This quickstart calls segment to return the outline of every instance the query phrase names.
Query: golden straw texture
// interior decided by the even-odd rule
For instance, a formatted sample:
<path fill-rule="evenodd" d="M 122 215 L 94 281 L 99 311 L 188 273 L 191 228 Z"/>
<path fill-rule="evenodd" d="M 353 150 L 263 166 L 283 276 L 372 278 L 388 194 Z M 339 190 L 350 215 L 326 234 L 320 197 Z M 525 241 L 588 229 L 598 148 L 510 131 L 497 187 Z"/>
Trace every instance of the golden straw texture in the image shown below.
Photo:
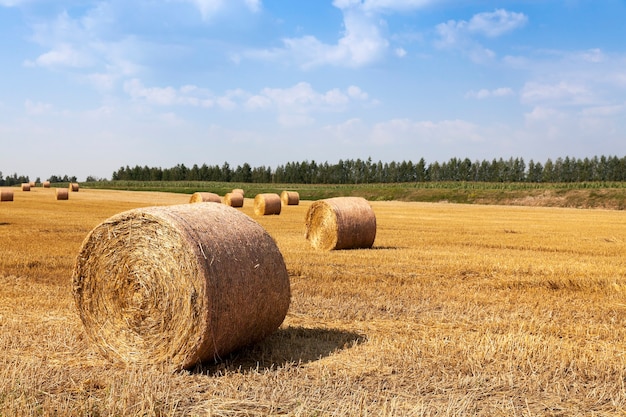
<path fill-rule="evenodd" d="M 213 202 L 216 203 L 221 203 L 221 198 L 218 194 L 207 192 L 196 192 L 191 196 L 190 201 L 190 203 Z"/>
<path fill-rule="evenodd" d="M 294 191 L 286 191 L 286 190 L 281 193 L 280 197 L 283 205 L 299 205 L 299 193 Z"/>
<path fill-rule="evenodd" d="M 72 192 L 78 192 L 79 190 L 79 184 L 77 183 L 70 183 L 68 189 Z"/>
<path fill-rule="evenodd" d="M 62 188 L 56 188 L 55 191 L 56 200 L 68 200 L 69 198 L 69 194 L 68 189 Z"/>
<path fill-rule="evenodd" d="M 225 204 L 232 207 L 243 207 L 244 203 L 244 195 L 237 192 L 230 192 L 232 193 L 227 193 L 224 197 L 224 204 Z"/>
<path fill-rule="evenodd" d="M 305 237 L 314 248 L 324 250 L 369 248 L 373 245 L 376 234 L 376 217 L 368 201 L 360 197 L 337 197 L 316 201 L 310 206 L 307 212 L 305 220 Z"/>
<path fill-rule="evenodd" d="M 4 190 L 0 191 L 0 201 L 13 201 L 14 199 L 14 195 L 13 191 L 9 190 Z"/>
<path fill-rule="evenodd" d="M 261 340 L 276 330 L 284 320 L 290 303 L 290 289 L 289 278 L 282 255 L 272 237 L 256 222 L 244 213 L 223 204 L 184 204 L 180 205 L 135 209 L 113 216 L 92 230 L 85 239 L 78 255 L 73 274 L 73 293 L 80 316 L 88 335 L 108 358 L 126 363 L 163 364 L 174 369 L 189 368 L 203 361 L 216 360 L 234 350 Z"/>
<path fill-rule="evenodd" d="M 21 186 L 21 190 L 24 191 L 30 191 L 30 183 L 22 183 Z"/>
<path fill-rule="evenodd" d="M 262 193 L 256 195 L 254 199 L 254 213 L 257 215 L 276 215 L 280 214 L 281 210 L 281 200 L 279 195 L 274 193 Z"/>

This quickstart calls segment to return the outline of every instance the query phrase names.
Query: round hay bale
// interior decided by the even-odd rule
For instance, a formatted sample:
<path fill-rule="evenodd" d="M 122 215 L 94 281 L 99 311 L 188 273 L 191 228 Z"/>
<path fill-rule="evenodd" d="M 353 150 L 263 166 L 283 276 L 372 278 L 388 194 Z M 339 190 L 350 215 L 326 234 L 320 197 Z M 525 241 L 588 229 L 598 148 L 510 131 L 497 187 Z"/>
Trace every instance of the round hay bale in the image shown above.
<path fill-rule="evenodd" d="M 376 234 L 376 217 L 368 201 L 360 197 L 337 197 L 316 201 L 310 206 L 307 212 L 305 222 L 305 237 L 314 248 L 324 250 L 369 248 L 373 245 Z"/>
<path fill-rule="evenodd" d="M 238 189 L 234 189 L 230 192 L 235 193 L 239 193 L 243 196 L 245 196 L 245 193 L 243 189 L 237 188 Z"/>
<path fill-rule="evenodd" d="M 36 186 L 36 182 L 34 181 L 30 181 L 29 184 L 31 188 L 37 187 Z"/>
<path fill-rule="evenodd" d="M 184 204 L 170 206 L 139 208 L 115 215 L 94 228 L 84 240 L 76 261 L 73 273 L 73 296 L 88 336 L 109 359 L 125 363 L 162 364 L 173 369 L 190 368 L 201 362 L 219 359 L 233 350 L 261 340 L 279 328 L 285 317 L 290 303 L 290 286 L 288 273 L 281 253 L 272 237 L 253 219 L 237 210 L 222 204 Z"/>
<path fill-rule="evenodd" d="M 78 192 L 79 190 L 79 184 L 77 183 L 70 183 L 68 189 L 72 192 Z"/>
<path fill-rule="evenodd" d="M 283 205 L 299 205 L 299 193 L 294 191 L 282 191 L 280 197 Z"/>
<path fill-rule="evenodd" d="M 281 200 L 279 194 L 269 193 L 262 193 L 256 195 L 254 199 L 254 213 L 257 215 L 279 215 L 281 211 Z"/>
<path fill-rule="evenodd" d="M 68 189 L 62 188 L 56 188 L 55 190 L 55 194 L 56 200 L 68 200 L 69 198 L 69 193 Z"/>
<path fill-rule="evenodd" d="M 1 190 L 0 193 L 0 201 L 13 201 L 14 199 L 14 195 L 13 191 L 9 190 Z"/>
<path fill-rule="evenodd" d="M 207 192 L 194 192 L 190 199 L 190 203 L 212 202 L 217 203 L 221 203 L 221 198 L 218 194 Z"/>
<path fill-rule="evenodd" d="M 22 183 L 21 186 L 21 190 L 24 191 L 30 191 L 31 185 L 30 187 L 30 183 Z"/>
<path fill-rule="evenodd" d="M 51 181 L 45 181 L 42 183 L 42 187 L 45 188 L 50 188 L 51 183 L 49 182 Z"/>
<path fill-rule="evenodd" d="M 224 197 L 224 204 L 225 204 L 232 207 L 243 207 L 244 203 L 244 195 L 237 192 L 230 192 L 232 193 L 227 193 Z"/>

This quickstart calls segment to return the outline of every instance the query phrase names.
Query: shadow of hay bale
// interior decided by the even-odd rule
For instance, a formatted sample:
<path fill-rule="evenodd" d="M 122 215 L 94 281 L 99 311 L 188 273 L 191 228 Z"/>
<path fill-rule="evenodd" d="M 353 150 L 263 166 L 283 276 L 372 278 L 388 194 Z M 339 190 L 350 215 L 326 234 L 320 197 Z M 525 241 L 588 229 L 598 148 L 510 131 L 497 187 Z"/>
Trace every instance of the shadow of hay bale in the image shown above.
<path fill-rule="evenodd" d="M 226 371 L 244 373 L 255 371 L 255 372 L 272 369 L 276 369 L 291 363 L 301 364 L 315 361 L 339 351 L 351 348 L 366 341 L 366 336 L 358 333 L 334 329 L 294 327 L 280 328 L 273 334 L 260 343 L 254 344 L 232 353 L 217 363 L 206 363 L 191 370 L 192 373 L 212 375 Z"/>

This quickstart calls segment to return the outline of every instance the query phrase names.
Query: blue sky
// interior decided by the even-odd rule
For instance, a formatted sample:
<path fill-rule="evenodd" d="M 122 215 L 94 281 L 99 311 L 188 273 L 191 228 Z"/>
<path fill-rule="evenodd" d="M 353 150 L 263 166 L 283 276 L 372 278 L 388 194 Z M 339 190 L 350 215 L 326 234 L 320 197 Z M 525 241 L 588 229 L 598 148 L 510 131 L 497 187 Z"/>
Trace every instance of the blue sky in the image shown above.
<path fill-rule="evenodd" d="M 121 166 L 147 165 L 168 168 L 178 164 L 241 165 L 276 167 L 290 161 L 336 162 L 340 159 L 371 159 L 384 162 L 425 159 L 427 163 L 458 157 L 474 160 L 516 157 L 543 162 L 549 158 L 626 155 L 626 0 L 617 0 L 213 0 L 56 0 L 0 0 L 0 171 L 45 179 L 52 175 L 76 175 L 81 182 L 88 174 L 106 179 Z"/>

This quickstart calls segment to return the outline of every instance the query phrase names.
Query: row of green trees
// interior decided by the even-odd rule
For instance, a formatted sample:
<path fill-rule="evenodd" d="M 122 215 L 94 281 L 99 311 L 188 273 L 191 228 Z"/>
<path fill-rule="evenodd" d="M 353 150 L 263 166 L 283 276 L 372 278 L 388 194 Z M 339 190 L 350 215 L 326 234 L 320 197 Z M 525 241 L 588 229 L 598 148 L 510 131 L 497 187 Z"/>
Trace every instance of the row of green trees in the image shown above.
<path fill-rule="evenodd" d="M 274 169 L 266 166 L 252 167 L 247 163 L 233 168 L 226 162 L 222 165 L 195 164 L 191 167 L 179 164 L 171 168 L 160 168 L 144 166 L 122 167 L 111 175 L 113 180 L 156 181 L 210 181 L 256 183 L 346 184 L 353 183 L 388 183 L 442 181 L 513 182 L 576 182 L 599 181 L 626 181 L 626 157 L 608 156 L 595 157 L 582 159 L 567 157 L 554 160 L 548 159 L 543 163 L 531 160 L 527 163 L 521 158 L 497 159 L 472 162 L 469 158 L 461 159 L 452 157 L 449 161 L 428 163 L 422 158 L 416 163 L 411 161 L 393 162 L 373 162 L 370 158 L 366 160 L 339 160 L 336 164 L 320 163 L 313 161 L 289 162 Z"/>
<path fill-rule="evenodd" d="M 0 170 L 0 186 L 11 186 L 18 185 L 24 183 L 30 182 L 29 176 L 19 175 L 16 173 L 6 177 L 5 178 Z M 77 182 L 77 176 L 70 176 L 66 175 L 62 176 L 53 175 L 47 180 L 52 183 L 73 182 Z M 35 180 L 36 184 L 42 182 L 38 176 Z"/>

